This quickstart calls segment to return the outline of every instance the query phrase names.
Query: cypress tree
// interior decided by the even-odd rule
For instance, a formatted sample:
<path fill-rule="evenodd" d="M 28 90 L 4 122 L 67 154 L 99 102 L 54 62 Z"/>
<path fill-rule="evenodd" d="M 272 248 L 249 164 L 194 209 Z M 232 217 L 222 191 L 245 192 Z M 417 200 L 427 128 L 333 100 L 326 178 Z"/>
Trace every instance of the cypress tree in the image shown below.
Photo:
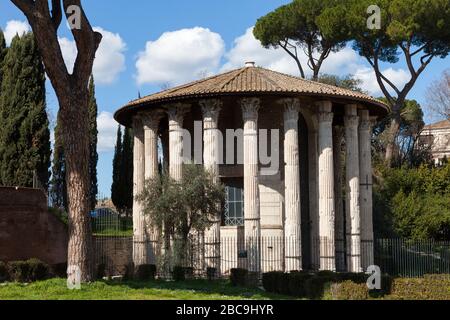
<path fill-rule="evenodd" d="M 0 89 L 1 91 L 2 75 L 2 68 L 4 59 L 7 51 L 6 44 L 6 43 L 2 29 L 0 29 Z"/>
<path fill-rule="evenodd" d="M 126 128 L 124 132 L 123 144 L 122 157 L 121 171 L 123 172 L 122 181 L 122 186 L 123 208 L 127 214 L 131 212 L 133 201 L 133 157 L 134 137 L 131 128 Z"/>
<path fill-rule="evenodd" d="M 117 131 L 117 136 L 115 149 L 113 161 L 113 180 L 111 188 L 111 198 L 114 205 L 118 210 L 123 210 L 123 200 L 121 192 L 121 188 L 122 188 L 121 184 L 122 170 L 121 166 L 122 162 L 122 155 L 123 151 L 122 142 L 122 132 L 120 124 Z"/>
<path fill-rule="evenodd" d="M 64 145 L 63 141 L 62 132 L 61 122 L 59 119 L 59 113 L 58 116 L 57 125 L 55 129 L 55 141 L 53 153 L 52 177 L 51 186 L 51 196 L 53 203 L 53 205 L 58 207 L 63 208 L 68 212 L 67 184 L 66 183 L 66 171 L 64 149 Z"/>
<path fill-rule="evenodd" d="M 37 186 L 46 190 L 48 186 L 50 161 L 50 140 L 49 123 L 46 111 L 45 88 L 45 73 L 39 52 L 32 32 L 22 37 L 16 36 L 6 54 L 3 64 L 3 70 L 0 99 L 2 127 L 0 137 L 0 184 L 8 186 L 15 186 L 32 187 L 36 178 Z"/>
<path fill-rule="evenodd" d="M 97 121 L 98 109 L 96 100 L 95 95 L 95 88 L 94 79 L 91 75 L 89 86 L 89 115 L 90 137 L 89 147 L 90 151 L 89 162 L 90 187 L 90 191 L 89 193 L 91 210 L 94 210 L 97 203 L 98 186 L 97 177 L 97 169 L 98 159 L 97 146 L 98 138 Z"/>

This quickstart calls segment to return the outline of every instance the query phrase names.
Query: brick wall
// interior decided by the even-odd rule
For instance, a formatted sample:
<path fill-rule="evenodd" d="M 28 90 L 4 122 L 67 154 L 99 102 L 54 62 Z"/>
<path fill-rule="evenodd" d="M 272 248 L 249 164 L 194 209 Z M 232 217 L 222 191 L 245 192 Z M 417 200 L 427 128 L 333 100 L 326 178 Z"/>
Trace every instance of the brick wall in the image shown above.
<path fill-rule="evenodd" d="M 37 258 L 50 264 L 64 263 L 67 259 L 67 252 L 68 234 L 67 227 L 56 217 L 48 212 L 46 195 L 40 190 L 21 188 L 8 188 L 0 187 L 0 261 L 7 261 L 26 260 L 32 258 Z"/>

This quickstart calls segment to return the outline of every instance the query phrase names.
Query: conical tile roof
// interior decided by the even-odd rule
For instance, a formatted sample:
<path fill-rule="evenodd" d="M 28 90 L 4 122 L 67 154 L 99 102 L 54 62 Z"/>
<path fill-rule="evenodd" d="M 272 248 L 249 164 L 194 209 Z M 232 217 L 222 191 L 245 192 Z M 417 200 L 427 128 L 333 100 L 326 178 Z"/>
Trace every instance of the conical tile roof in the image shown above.
<path fill-rule="evenodd" d="M 134 112 L 141 107 L 146 107 L 196 98 L 204 98 L 237 95 L 269 95 L 312 96 L 324 98 L 334 98 L 350 100 L 368 105 L 373 108 L 380 109 L 383 114 L 387 113 L 387 106 L 380 101 L 372 97 L 362 93 L 325 84 L 311 81 L 259 67 L 245 67 L 211 77 L 179 86 L 132 101 L 116 112 L 115 117 L 119 122 L 123 123 L 127 117 L 125 113 Z"/>

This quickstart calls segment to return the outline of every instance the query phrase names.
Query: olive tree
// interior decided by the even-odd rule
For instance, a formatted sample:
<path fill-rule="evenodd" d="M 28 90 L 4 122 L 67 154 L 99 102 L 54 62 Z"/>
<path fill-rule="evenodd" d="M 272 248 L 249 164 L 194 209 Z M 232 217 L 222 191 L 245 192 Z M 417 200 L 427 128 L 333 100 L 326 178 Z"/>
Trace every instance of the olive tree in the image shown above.
<path fill-rule="evenodd" d="M 138 201 L 142 202 L 144 209 L 144 214 L 148 215 L 150 224 L 160 230 L 164 230 L 164 245 L 166 253 L 170 252 L 170 239 L 173 237 L 179 245 L 179 252 L 176 252 L 177 263 L 183 262 L 186 252 L 186 245 L 188 242 L 191 231 L 201 232 L 209 228 L 217 215 L 221 213 L 224 199 L 224 186 L 215 182 L 211 173 L 205 170 L 203 166 L 197 165 L 189 164 L 183 166 L 183 173 L 181 181 L 177 181 L 173 179 L 166 173 L 152 179 L 147 180 L 143 192 L 137 196 Z"/>

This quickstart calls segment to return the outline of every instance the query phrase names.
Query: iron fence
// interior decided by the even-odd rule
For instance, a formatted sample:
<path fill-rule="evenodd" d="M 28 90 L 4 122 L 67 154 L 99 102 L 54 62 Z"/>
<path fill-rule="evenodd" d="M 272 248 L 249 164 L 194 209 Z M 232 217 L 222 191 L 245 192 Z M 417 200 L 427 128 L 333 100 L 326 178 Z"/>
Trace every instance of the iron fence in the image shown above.
<path fill-rule="evenodd" d="M 393 276 L 402 277 L 422 277 L 428 274 L 450 274 L 450 241 L 442 241 L 440 242 L 432 240 L 414 241 L 403 239 L 378 239 L 375 243 L 375 264 L 379 266 L 383 272 Z"/>
<path fill-rule="evenodd" d="M 299 252 L 302 270 L 312 270 L 331 269 L 340 272 L 349 271 L 366 271 L 368 266 L 373 264 L 379 266 L 382 272 L 397 277 L 421 277 L 427 274 L 450 274 L 450 242 L 422 241 L 410 241 L 402 239 L 378 239 L 374 241 L 359 241 L 354 242 L 350 239 L 336 240 L 316 239 L 302 246 L 296 240 L 283 237 L 270 237 L 264 236 L 257 239 L 247 239 L 243 236 L 221 237 L 219 241 L 205 237 L 202 233 L 191 234 L 186 240 L 158 237 L 133 237 L 132 220 L 119 215 L 106 213 L 92 218 L 93 224 L 95 260 L 97 265 L 103 265 L 107 275 L 117 275 L 125 273 L 133 261 L 133 252 L 144 255 L 146 263 L 156 265 L 159 277 L 170 278 L 175 266 L 184 267 L 192 277 L 207 277 L 209 269 L 217 267 L 215 274 L 219 277 L 229 277 L 232 268 L 240 268 L 255 271 L 261 274 L 270 271 L 288 271 L 286 265 L 286 252 L 292 252 L 291 248 L 301 248 Z M 354 263 L 362 268 L 356 270 L 351 270 Z M 253 252 L 258 252 L 258 256 L 252 256 Z M 311 246 L 305 251 L 304 246 Z"/>

